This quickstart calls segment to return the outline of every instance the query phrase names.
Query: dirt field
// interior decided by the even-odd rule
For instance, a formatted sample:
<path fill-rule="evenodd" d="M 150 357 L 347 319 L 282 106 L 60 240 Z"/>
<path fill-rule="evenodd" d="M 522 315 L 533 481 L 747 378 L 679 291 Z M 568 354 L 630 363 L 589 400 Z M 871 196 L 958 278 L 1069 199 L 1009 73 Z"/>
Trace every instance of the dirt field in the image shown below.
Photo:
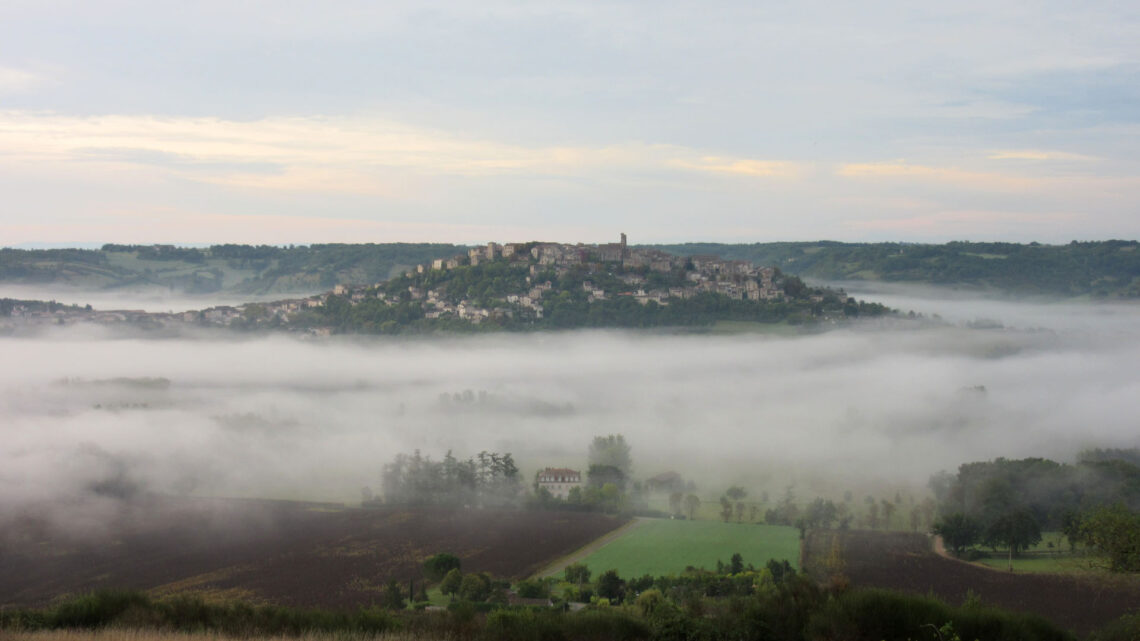
<path fill-rule="evenodd" d="M 112 526 L 107 527 L 106 505 L 98 515 L 77 507 L 69 522 L 57 509 L 50 513 L 17 515 L 0 523 L 0 605 L 41 605 L 62 594 L 106 587 L 143 589 L 159 595 L 188 591 L 291 605 L 335 607 L 353 607 L 371 603 L 388 580 L 420 580 L 422 559 L 445 550 L 462 558 L 464 571 L 486 571 L 502 577 L 522 577 L 625 523 L 597 514 L 477 510 L 454 512 L 436 509 L 337 510 L 286 503 L 250 501 L 150 499 L 143 504 L 113 506 Z"/>
<path fill-rule="evenodd" d="M 1014 574 L 982 568 L 936 555 L 925 535 L 895 532 L 852 531 L 839 538 L 842 554 L 841 569 L 853 586 L 888 588 L 921 595 L 931 594 L 957 605 L 964 602 L 968 589 L 978 594 L 983 604 L 1038 614 L 1081 635 L 1140 607 L 1140 582 L 1124 577 L 1106 577 L 1102 580 L 1080 577 L 1040 574 Z M 830 532 L 814 533 L 809 541 L 808 562 L 816 575 L 822 572 L 832 548 Z"/>

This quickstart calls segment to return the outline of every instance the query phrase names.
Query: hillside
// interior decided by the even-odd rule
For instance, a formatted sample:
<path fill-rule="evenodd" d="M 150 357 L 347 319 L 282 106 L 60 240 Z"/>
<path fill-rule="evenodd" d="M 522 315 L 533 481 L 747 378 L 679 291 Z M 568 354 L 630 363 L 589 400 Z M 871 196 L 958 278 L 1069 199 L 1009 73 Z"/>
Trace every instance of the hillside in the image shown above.
<path fill-rule="evenodd" d="M 680 255 L 713 255 L 728 259 L 740 259 L 777 267 L 785 272 L 803 277 L 831 281 L 858 280 L 926 284 L 998 291 L 1015 295 L 1108 298 L 1140 298 L 1140 242 L 1112 240 L 1096 242 L 1076 242 L 1066 245 L 964 242 L 955 242 L 939 245 L 896 243 L 787 242 L 742 244 L 693 243 L 652 246 L 657 249 Z"/>
<path fill-rule="evenodd" d="M 317 334 L 350 333 L 381 334 L 440 331 L 482 331 L 599 328 L 705 327 L 721 322 L 803 325 L 891 313 L 884 305 L 856 301 L 841 290 L 809 287 L 797 277 L 746 261 L 701 257 L 679 257 L 657 250 L 627 247 L 624 242 L 594 246 L 547 243 L 494 244 L 419 264 L 390 279 L 372 284 L 337 283 L 327 294 L 178 313 L 150 313 L 132 310 L 50 309 L 17 301 L 1 301 L 0 316 L 7 317 L 1 328 L 84 322 L 136 325 L 150 329 L 185 325 L 306 332 Z"/>
<path fill-rule="evenodd" d="M 92 290 L 158 287 L 191 294 L 224 292 L 234 294 L 310 293 L 329 289 L 338 283 L 374 283 L 386 280 L 409 266 L 466 249 L 456 245 L 390 243 L 386 244 L 330 244 L 290 247 L 235 245 L 217 245 L 202 249 L 160 245 L 105 245 L 99 250 L 69 249 L 32 250 L 0 248 L 0 282 L 19 284 L 63 285 Z"/>
<path fill-rule="evenodd" d="M 264 325 L 342 333 L 392 333 L 441 329 L 450 331 L 597 328 L 700 327 L 723 321 L 800 324 L 886 314 L 889 310 L 881 305 L 856 301 L 840 290 L 808 287 L 798 278 L 747 261 L 675 256 L 657 250 L 627 247 L 624 243 L 580 245 L 549 243 L 490 244 L 447 259 L 439 258 L 376 286 L 339 286 L 316 306 L 289 301 L 259 305 L 253 314 L 244 313 L 242 321 L 253 326 Z"/>
<path fill-rule="evenodd" d="M 1060 245 L 960 242 L 937 245 L 892 243 L 785 242 L 742 244 L 696 243 L 638 246 L 646 250 L 664 251 L 676 256 L 710 256 L 774 267 L 789 275 L 830 281 L 858 280 L 925 284 L 985 290 L 1025 296 L 1090 297 L 1100 299 L 1140 297 L 1140 242 L 1111 240 Z M 414 266 L 468 251 L 468 247 L 446 244 L 328 244 L 293 247 L 218 245 L 203 249 L 169 246 L 105 245 L 99 250 L 65 249 L 39 250 L 0 249 L 0 283 L 64 285 L 92 289 L 160 287 L 190 294 L 217 293 L 260 295 L 310 293 L 329 290 L 336 284 L 367 285 L 387 280 Z"/>

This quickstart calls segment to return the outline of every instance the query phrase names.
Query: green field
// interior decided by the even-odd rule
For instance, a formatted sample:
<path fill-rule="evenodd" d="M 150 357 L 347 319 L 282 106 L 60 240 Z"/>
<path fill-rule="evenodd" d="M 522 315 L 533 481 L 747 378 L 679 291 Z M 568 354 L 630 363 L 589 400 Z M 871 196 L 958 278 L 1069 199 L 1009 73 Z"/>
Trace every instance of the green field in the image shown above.
<path fill-rule="evenodd" d="M 1086 573 L 1095 571 L 1089 565 L 1090 558 L 1082 555 L 1052 554 L 1027 554 L 1012 559 L 1012 567 L 1015 572 L 1063 574 Z M 997 569 L 1006 570 L 1009 566 L 1008 558 L 1000 551 L 989 556 L 977 559 L 976 563 Z"/>
<path fill-rule="evenodd" d="M 608 544 L 583 560 L 595 576 L 610 569 L 616 569 L 621 577 L 635 577 L 647 574 L 655 576 L 681 573 L 688 566 L 715 569 L 717 560 L 728 562 L 732 554 L 739 552 L 743 557 L 745 564 L 764 565 L 769 559 L 786 560 L 798 569 L 800 543 L 797 529 L 790 527 L 695 520 L 646 519 L 623 536 Z"/>
<path fill-rule="evenodd" d="M 1058 532 L 1044 532 L 1040 543 L 1030 548 L 1019 556 L 1012 559 L 1012 567 L 1015 572 L 1035 573 L 1084 573 L 1093 571 L 1090 565 L 1090 557 L 1082 549 L 1072 552 L 1062 534 Z M 1004 570 L 1010 566 L 1006 550 L 1000 548 L 995 551 L 986 549 L 983 553 L 987 556 L 975 559 L 975 563 Z"/>

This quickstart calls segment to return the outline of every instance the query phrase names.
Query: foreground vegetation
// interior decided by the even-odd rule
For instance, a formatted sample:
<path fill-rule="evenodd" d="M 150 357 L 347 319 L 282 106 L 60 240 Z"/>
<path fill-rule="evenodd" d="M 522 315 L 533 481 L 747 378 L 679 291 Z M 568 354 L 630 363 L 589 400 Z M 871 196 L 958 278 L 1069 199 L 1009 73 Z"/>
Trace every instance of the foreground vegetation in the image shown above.
<path fill-rule="evenodd" d="M 823 590 L 804 577 L 792 576 L 784 580 L 756 585 L 748 594 L 717 598 L 693 593 L 647 590 L 625 605 L 597 605 L 580 612 L 565 612 L 560 609 L 504 606 L 482 614 L 470 604 L 458 603 L 440 612 L 391 612 L 373 609 L 344 612 L 292 609 L 236 603 L 210 603 L 189 596 L 157 601 L 137 592 L 100 592 L 68 600 L 48 609 L 9 611 L 0 614 L 0 629 L 5 635 L 52 630 L 144 629 L 155 633 L 136 636 L 141 641 L 165 639 L 172 632 L 251 637 L 332 635 L 355 637 L 386 635 L 422 639 L 493 639 L 497 641 L 552 640 L 614 640 L 618 641 L 703 639 L 778 640 L 849 639 L 972 639 L 1067 640 L 1075 637 L 1037 617 L 1001 611 L 976 604 L 954 607 L 930 598 L 907 596 L 880 590 Z"/>

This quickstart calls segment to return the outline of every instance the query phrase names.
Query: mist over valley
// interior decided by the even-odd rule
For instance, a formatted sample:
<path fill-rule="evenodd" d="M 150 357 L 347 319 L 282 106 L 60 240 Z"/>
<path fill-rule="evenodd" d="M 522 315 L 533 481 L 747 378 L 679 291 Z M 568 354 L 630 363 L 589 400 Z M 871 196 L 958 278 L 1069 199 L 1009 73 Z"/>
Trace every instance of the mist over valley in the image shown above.
<path fill-rule="evenodd" d="M 839 495 L 849 488 L 910 488 L 920 493 L 929 475 L 977 459 L 1038 456 L 1069 460 L 1084 447 L 1135 447 L 1135 398 L 1140 397 L 1140 310 L 1128 305 L 1029 304 L 949 298 L 938 300 L 894 294 L 883 299 L 892 306 L 940 315 L 951 322 L 879 321 L 791 337 L 762 334 L 692 335 L 606 331 L 389 339 L 357 336 L 308 341 L 281 335 L 234 335 L 213 333 L 155 340 L 92 327 L 63 328 L 31 337 L 1 339 L 8 367 L 0 376 L 0 497 L 8 513 L 45 500 L 118 500 L 142 493 L 356 502 L 363 486 L 381 493 L 379 470 L 398 453 L 469 457 L 481 451 L 512 452 L 526 480 L 544 466 L 583 468 L 587 444 L 595 434 L 622 433 L 631 445 L 637 479 L 676 469 L 712 499 L 731 483 L 780 495 L 789 485 L 802 495 Z"/>

